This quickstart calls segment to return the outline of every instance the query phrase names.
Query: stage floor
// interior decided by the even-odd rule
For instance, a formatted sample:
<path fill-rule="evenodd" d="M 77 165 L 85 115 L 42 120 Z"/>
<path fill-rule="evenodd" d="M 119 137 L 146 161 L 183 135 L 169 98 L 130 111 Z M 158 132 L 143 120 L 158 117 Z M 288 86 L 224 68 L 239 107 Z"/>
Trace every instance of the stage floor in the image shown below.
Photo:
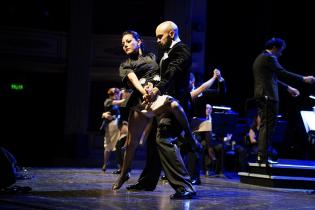
<path fill-rule="evenodd" d="M 118 175 L 110 174 L 114 169 L 110 169 L 104 173 L 98 168 L 31 168 L 28 173 L 34 177 L 30 179 L 18 180 L 15 185 L 32 187 L 32 192 L 25 194 L 0 194 L 0 209 L 18 209 L 22 210 L 31 209 L 104 209 L 126 209 L 130 210 L 135 209 L 139 210 L 146 209 L 159 209 L 163 210 L 174 209 L 263 209 L 314 209 L 315 203 L 315 195 L 313 191 L 309 190 L 300 190 L 262 187 L 240 183 L 238 175 L 229 176 L 229 178 L 211 178 L 202 176 L 202 185 L 196 186 L 197 194 L 197 198 L 190 200 L 170 200 L 168 196 L 174 192 L 167 182 L 160 181 L 155 191 L 151 192 L 128 192 L 125 188 L 126 184 L 118 191 L 112 191 L 111 186 Z M 127 184 L 135 183 L 141 170 L 133 170 Z"/>

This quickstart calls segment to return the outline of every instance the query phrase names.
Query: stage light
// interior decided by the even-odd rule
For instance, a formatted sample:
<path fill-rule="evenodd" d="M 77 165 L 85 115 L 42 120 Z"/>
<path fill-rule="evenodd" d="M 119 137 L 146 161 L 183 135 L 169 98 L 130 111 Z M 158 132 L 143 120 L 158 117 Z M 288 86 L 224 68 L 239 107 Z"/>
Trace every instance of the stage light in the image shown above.
<path fill-rule="evenodd" d="M 231 110 L 231 107 L 221 106 L 212 106 L 213 109 L 224 110 Z"/>

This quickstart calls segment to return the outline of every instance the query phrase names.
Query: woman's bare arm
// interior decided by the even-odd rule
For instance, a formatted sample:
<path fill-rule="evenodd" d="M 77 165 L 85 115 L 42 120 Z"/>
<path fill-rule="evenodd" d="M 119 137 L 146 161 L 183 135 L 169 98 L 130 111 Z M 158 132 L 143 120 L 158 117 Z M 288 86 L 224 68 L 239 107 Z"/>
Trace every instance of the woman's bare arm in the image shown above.
<path fill-rule="evenodd" d="M 128 78 L 135 88 L 143 95 L 147 94 L 146 93 L 145 89 L 142 86 L 140 82 L 135 73 L 131 72 L 133 73 L 129 73 L 128 76 L 127 74 Z"/>

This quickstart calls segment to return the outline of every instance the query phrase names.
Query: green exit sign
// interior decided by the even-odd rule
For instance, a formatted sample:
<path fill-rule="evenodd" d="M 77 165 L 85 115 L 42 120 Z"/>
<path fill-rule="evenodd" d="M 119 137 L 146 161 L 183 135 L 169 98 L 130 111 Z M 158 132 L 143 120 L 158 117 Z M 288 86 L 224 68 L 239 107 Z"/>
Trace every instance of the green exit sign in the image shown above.
<path fill-rule="evenodd" d="M 11 83 L 10 86 L 11 90 L 20 91 L 24 89 L 24 85 L 20 83 Z"/>

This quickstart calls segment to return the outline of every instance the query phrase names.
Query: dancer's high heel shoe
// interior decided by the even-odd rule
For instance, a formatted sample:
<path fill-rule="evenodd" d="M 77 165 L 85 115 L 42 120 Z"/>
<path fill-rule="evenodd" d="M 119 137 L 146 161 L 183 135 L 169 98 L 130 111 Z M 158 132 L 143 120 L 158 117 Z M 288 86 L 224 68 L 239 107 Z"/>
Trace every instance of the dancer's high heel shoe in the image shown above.
<path fill-rule="evenodd" d="M 104 174 L 107 168 L 106 164 L 103 164 L 102 169 L 103 173 L 104 171 Z"/>
<path fill-rule="evenodd" d="M 113 184 L 112 189 L 113 190 L 119 190 L 124 183 L 130 178 L 130 174 L 128 173 L 118 178 L 118 180 Z"/>

